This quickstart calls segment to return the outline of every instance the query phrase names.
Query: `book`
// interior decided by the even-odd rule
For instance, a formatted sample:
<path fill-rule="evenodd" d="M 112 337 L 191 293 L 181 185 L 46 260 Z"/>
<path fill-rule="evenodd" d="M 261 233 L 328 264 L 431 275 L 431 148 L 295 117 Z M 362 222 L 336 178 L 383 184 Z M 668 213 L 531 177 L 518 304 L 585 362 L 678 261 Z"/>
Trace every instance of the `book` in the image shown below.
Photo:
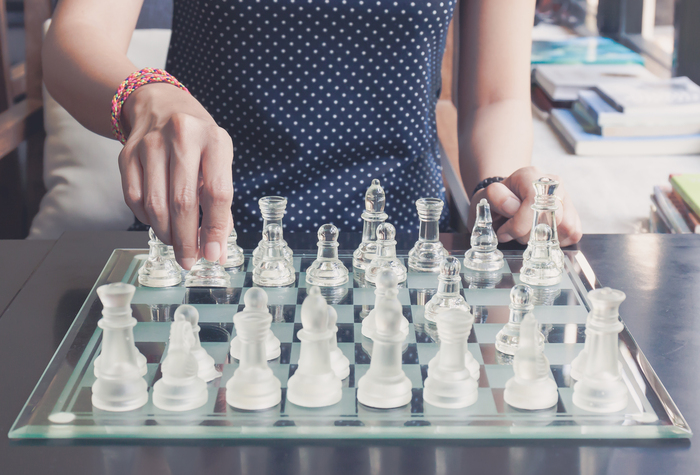
<path fill-rule="evenodd" d="M 666 217 L 671 226 L 672 232 L 680 234 L 686 234 L 691 233 L 691 231 L 683 217 L 670 200 L 662 188 L 658 186 L 654 186 L 654 196 L 659 209 Z"/>
<path fill-rule="evenodd" d="M 552 109 L 549 120 L 556 132 L 560 134 L 575 154 L 580 155 L 663 155 L 695 154 L 700 152 L 700 134 L 676 136 L 642 137 L 604 137 L 585 130 L 570 110 L 562 109 Z"/>
<path fill-rule="evenodd" d="M 531 101 L 541 110 L 548 113 L 552 108 L 571 108 L 574 102 L 570 101 L 554 101 L 547 96 L 547 95 L 538 84 L 531 84 Z"/>
<path fill-rule="evenodd" d="M 615 83 L 607 82 L 596 85 L 595 89 L 598 94 L 615 109 L 626 114 L 634 114 L 647 115 L 657 112 L 667 114 L 688 114 L 695 115 L 700 114 L 700 87 L 687 77 L 678 77 L 666 80 L 659 79 L 651 81 L 647 80 L 627 81 Z"/>
<path fill-rule="evenodd" d="M 671 226 L 668 220 L 659 209 L 658 204 L 653 194 L 650 194 L 650 208 L 649 231 L 653 233 L 659 233 L 668 234 L 673 233 Z"/>
<path fill-rule="evenodd" d="M 545 65 L 536 66 L 533 76 L 534 81 L 547 93 L 548 97 L 554 101 L 574 101 L 578 99 L 578 95 L 581 90 L 590 89 L 600 84 L 614 82 L 626 83 L 632 80 L 641 79 L 652 80 L 657 78 L 650 71 L 638 64 L 608 65 Z"/>
<path fill-rule="evenodd" d="M 555 41 L 533 41 L 531 53 L 531 64 L 635 64 L 644 65 L 644 60 L 642 56 L 628 48 L 608 38 L 596 37 L 579 37 Z"/>
<path fill-rule="evenodd" d="M 670 176 L 670 181 L 673 188 L 694 213 L 698 216 L 700 216 L 700 174 L 679 174 Z"/>
<path fill-rule="evenodd" d="M 583 90 L 579 92 L 577 103 L 584 108 L 595 124 L 602 128 L 609 127 L 660 127 L 659 132 L 669 127 L 677 127 L 678 132 L 673 135 L 681 135 L 700 132 L 700 114 L 678 114 L 659 111 L 647 114 L 630 115 L 622 113 L 613 107 L 594 90 Z M 660 133 L 649 133 L 649 135 L 666 135 Z"/>
<path fill-rule="evenodd" d="M 696 214 L 689 207 L 673 188 L 665 185 L 662 189 L 667 196 L 669 200 L 679 212 L 692 232 L 696 234 L 700 234 L 700 220 Z"/>

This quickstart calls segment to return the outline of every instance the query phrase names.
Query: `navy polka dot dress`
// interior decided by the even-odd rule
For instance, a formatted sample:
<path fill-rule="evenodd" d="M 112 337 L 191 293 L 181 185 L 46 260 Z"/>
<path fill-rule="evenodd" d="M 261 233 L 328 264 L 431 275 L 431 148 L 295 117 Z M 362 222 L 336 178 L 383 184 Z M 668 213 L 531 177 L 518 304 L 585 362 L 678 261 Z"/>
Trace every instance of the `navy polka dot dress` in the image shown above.
<path fill-rule="evenodd" d="M 315 232 L 323 223 L 333 223 L 344 231 L 361 231 L 365 192 L 374 177 L 380 179 L 386 191 L 388 220 L 400 231 L 417 231 L 419 223 L 414 202 L 421 197 L 444 197 L 434 112 L 441 87 L 440 70 L 447 30 L 454 8 L 454 0 L 176 0 L 167 70 L 185 84 L 233 139 L 234 219 L 238 232 L 260 232 L 261 220 L 257 200 L 264 195 L 280 195 L 288 198 L 285 230 Z M 446 206 L 442 221 L 446 222 Z"/>

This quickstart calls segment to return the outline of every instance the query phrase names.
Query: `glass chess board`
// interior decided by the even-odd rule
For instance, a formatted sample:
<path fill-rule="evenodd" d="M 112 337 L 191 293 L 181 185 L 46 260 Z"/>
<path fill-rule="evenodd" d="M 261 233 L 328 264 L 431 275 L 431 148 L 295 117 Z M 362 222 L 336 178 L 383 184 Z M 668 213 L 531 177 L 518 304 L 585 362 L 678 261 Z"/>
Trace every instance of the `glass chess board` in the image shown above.
<path fill-rule="evenodd" d="M 628 407 L 619 413 L 604 415 L 583 411 L 572 404 L 573 382 L 569 366 L 584 344 L 586 318 L 590 308 L 586 293 L 600 286 L 582 253 L 566 250 L 566 270 L 562 283 L 554 287 L 535 289 L 535 315 L 546 338 L 545 351 L 559 394 L 558 404 L 549 410 L 528 411 L 512 408 L 503 401 L 505 383 L 513 374 L 511 358 L 495 351 L 494 337 L 508 319 L 509 291 L 519 280 L 518 273 L 522 263 L 520 251 L 505 251 L 506 264 L 501 271 L 484 275 L 462 269 L 462 290 L 476 318 L 467 347 L 481 365 L 477 403 L 464 409 L 440 409 L 423 402 L 422 390 L 429 362 L 438 350 L 437 328 L 423 319 L 424 306 L 437 288 L 437 275 L 410 272 L 398 295 L 411 328 L 403 350 L 403 369 L 413 384 L 413 400 L 404 407 L 389 410 L 369 409 L 356 401 L 356 383 L 369 367 L 372 342 L 361 335 L 361 323 L 374 304 L 374 289 L 365 284 L 360 274 L 352 275 L 351 253 L 339 255 L 351 272 L 351 280 L 343 287 L 322 289 L 322 293 L 338 312 L 338 345 L 350 361 L 350 376 L 343 381 L 343 398 L 338 404 L 324 408 L 304 408 L 285 401 L 286 382 L 296 369 L 301 345 L 295 334 L 301 328 L 300 307 L 306 294 L 305 271 L 316 254 L 295 254 L 296 284 L 286 288 L 266 288 L 273 317 L 272 330 L 281 342 L 281 356 L 268 363 L 282 384 L 282 403 L 267 411 L 239 411 L 226 404 L 225 386 L 238 364 L 229 354 L 229 344 L 234 335 L 232 316 L 243 307 L 243 294 L 253 285 L 250 254 L 241 268 L 231 274 L 231 288 L 221 289 L 175 287 L 158 289 L 138 286 L 137 273 L 147 256 L 144 250 L 118 250 L 114 252 L 8 435 L 12 439 L 373 439 L 566 438 L 642 438 L 691 437 L 691 430 L 626 327 L 619 337 L 619 361 L 630 396 Z M 199 409 L 179 413 L 160 410 L 149 401 L 142 409 L 124 413 L 111 413 L 92 408 L 93 361 L 100 352 L 101 331 L 97 325 L 103 309 L 94 289 L 111 282 L 128 282 L 137 286 L 132 305 L 136 346 L 147 357 L 149 393 L 160 376 L 174 309 L 182 303 L 192 304 L 199 310 L 202 345 L 215 360 L 223 376 L 208 383 L 209 401 Z"/>

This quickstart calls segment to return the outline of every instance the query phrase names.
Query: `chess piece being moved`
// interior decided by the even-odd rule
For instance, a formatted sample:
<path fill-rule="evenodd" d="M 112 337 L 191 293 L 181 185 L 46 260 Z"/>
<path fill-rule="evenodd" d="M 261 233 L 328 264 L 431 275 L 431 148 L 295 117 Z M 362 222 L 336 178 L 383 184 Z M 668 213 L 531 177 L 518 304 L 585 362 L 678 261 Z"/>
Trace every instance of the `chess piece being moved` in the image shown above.
<path fill-rule="evenodd" d="M 182 276 L 182 270 L 170 253 L 167 246 L 158 238 L 152 228 L 149 228 L 149 254 L 148 258 L 138 272 L 138 281 L 140 285 L 148 287 L 168 287 L 177 285 L 181 282 Z"/>
<path fill-rule="evenodd" d="M 237 245 L 237 234 L 235 228 L 232 228 L 231 232 L 227 239 L 227 259 L 223 267 L 228 270 L 231 269 L 235 269 L 243 265 L 245 260 L 243 251 L 241 247 Z"/>
<path fill-rule="evenodd" d="M 528 247 L 531 251 L 529 258 L 523 260 L 523 265 L 520 271 L 520 280 L 524 283 L 535 286 L 552 286 L 561 282 L 562 278 L 562 269 L 558 266 L 553 257 L 554 248 L 552 241 L 552 230 L 548 224 L 540 223 L 533 229 Z"/>
<path fill-rule="evenodd" d="M 332 287 L 341 286 L 349 281 L 348 271 L 338 257 L 338 238 L 339 232 L 337 227 L 331 224 L 323 224 L 318 231 L 318 249 L 317 258 L 306 271 L 306 284 L 324 287 Z"/>
<path fill-rule="evenodd" d="M 464 314 L 462 309 L 455 308 L 442 311 L 437 318 L 437 325 L 440 336 L 440 345 L 439 356 L 434 364 L 429 364 L 428 375 L 424 383 L 423 397 L 426 402 L 436 407 L 451 408 L 460 408 L 472 405 L 478 399 L 478 384 L 465 364 L 464 354 L 467 350 L 466 346 L 468 337 L 472 327 L 472 322 Z"/>
<path fill-rule="evenodd" d="M 226 384 L 226 400 L 229 405 L 244 410 L 260 410 L 272 407 L 280 403 L 281 399 L 281 382 L 274 375 L 267 363 L 267 344 L 272 318 L 271 314 L 267 310 L 267 295 L 262 289 L 252 288 L 245 293 L 245 310 L 236 314 L 233 319 L 238 341 L 240 346 L 239 365 L 232 377 Z"/>
<path fill-rule="evenodd" d="M 477 271 L 491 272 L 496 271 L 502 268 L 504 264 L 503 253 L 497 249 L 498 242 L 496 234 L 493 229 L 492 218 L 490 210 L 490 205 L 486 199 L 482 199 L 477 205 L 476 216 L 476 221 L 470 239 L 471 247 L 465 254 L 464 262 L 465 268 Z"/>
<path fill-rule="evenodd" d="M 181 305 L 175 310 L 174 317 L 174 321 L 185 321 L 189 323 L 191 327 L 193 335 L 193 341 L 190 351 L 197 361 L 198 365 L 198 376 L 206 382 L 212 381 L 223 374 L 216 369 L 214 360 L 201 345 L 200 337 L 199 314 L 196 308 L 190 305 Z"/>
<path fill-rule="evenodd" d="M 275 224 L 280 225 L 280 237 L 279 242 L 282 247 L 282 253 L 284 257 L 291 265 L 293 262 L 293 253 L 282 236 L 282 221 L 287 205 L 287 199 L 279 196 L 264 196 L 258 201 L 263 222 L 263 234 L 262 238 L 252 255 L 253 263 L 254 267 L 257 267 L 265 254 L 262 248 L 266 240 L 265 230 L 268 225 Z"/>
<path fill-rule="evenodd" d="M 265 237 L 260 246 L 262 255 L 259 264 L 255 266 L 253 273 L 253 282 L 257 285 L 265 287 L 282 287 L 292 285 L 295 281 L 295 270 L 292 264 L 285 256 L 285 248 L 286 244 L 282 238 L 282 227 L 278 224 L 268 224 L 263 233 Z"/>
<path fill-rule="evenodd" d="M 396 234 L 394 226 L 389 223 L 382 223 L 377 228 L 377 235 L 378 253 L 367 268 L 365 272 L 365 280 L 370 283 L 375 284 L 381 271 L 385 269 L 390 269 L 396 276 L 399 283 L 406 281 L 408 271 L 396 254 L 396 242 L 395 238 Z"/>
<path fill-rule="evenodd" d="M 338 316 L 336 311 L 330 304 L 328 307 L 328 327 L 332 334 L 329 340 L 331 362 L 331 366 L 337 377 L 342 380 L 349 376 L 349 361 L 337 344 L 337 334 L 338 330 L 337 323 Z"/>
<path fill-rule="evenodd" d="M 253 287 L 247 290 L 244 296 L 245 309 L 238 314 L 247 313 L 265 313 L 269 315 L 272 322 L 272 316 L 269 312 L 267 304 L 268 302 L 268 297 L 266 292 L 260 288 Z M 269 327 L 265 336 L 265 356 L 266 360 L 272 360 L 278 358 L 281 353 L 280 342 Z M 237 335 L 231 342 L 230 349 L 230 353 L 232 357 L 240 360 L 242 355 L 242 347 L 240 338 Z"/>
<path fill-rule="evenodd" d="M 539 224 L 546 224 L 551 230 L 552 235 L 549 241 L 551 249 L 550 251 L 551 257 L 557 267 L 563 272 L 565 257 L 560 247 L 555 213 L 558 207 L 557 201 L 558 197 L 554 194 L 559 185 L 559 182 L 548 177 L 543 177 L 533 183 L 536 193 L 533 205 L 530 207 L 534 210 L 533 217 L 533 223 L 527 249 L 523 252 L 523 260 L 528 261 L 536 249 L 531 243 L 535 241 L 535 235 L 536 229 Z"/>
<path fill-rule="evenodd" d="M 531 314 L 534 309 L 534 296 L 533 289 L 526 285 L 518 284 L 511 289 L 510 296 L 510 307 L 509 320 L 497 334 L 495 340 L 495 346 L 496 350 L 507 355 L 515 355 L 519 345 L 519 337 L 521 333 L 520 325 L 526 315 Z M 536 342 L 538 348 L 544 348 L 544 336 L 538 331 Z"/>
<path fill-rule="evenodd" d="M 605 288 L 592 290 L 588 295 L 593 307 L 586 324 L 586 340 L 583 352 L 574 362 L 579 373 L 579 381 L 574 385 L 573 402 L 578 407 L 592 412 L 607 413 L 621 411 L 627 406 L 628 392 L 620 373 L 619 364 L 619 350 L 618 346 L 619 334 L 624 327 L 619 318 L 619 307 L 626 297 L 624 293 L 618 290 Z"/>
<path fill-rule="evenodd" d="M 330 346 L 329 341 L 333 333 L 328 327 L 328 306 L 317 287 L 312 287 L 302 305 L 301 312 L 302 328 L 298 331 L 297 336 L 301 342 L 300 355 L 297 369 L 293 376 L 288 380 L 286 397 L 289 402 L 304 407 L 322 407 L 336 404 L 342 397 L 342 383 L 340 378 L 336 375 L 331 366 Z"/>
<path fill-rule="evenodd" d="M 513 360 L 514 377 L 510 378 L 506 383 L 504 395 L 505 402 L 511 406 L 521 409 L 530 410 L 537 410 L 544 409 L 554 406 L 558 400 L 558 393 L 557 386 L 551 375 L 549 361 L 543 353 L 544 349 L 538 343 L 540 333 L 537 321 L 532 313 L 527 313 L 520 325 L 519 344 Z"/>
<path fill-rule="evenodd" d="M 208 398 L 207 384 L 199 375 L 199 363 L 191 351 L 195 341 L 190 322 L 183 318 L 175 321 L 171 325 L 167 354 L 161 366 L 162 378 L 157 381 L 153 388 L 153 402 L 156 407 L 169 411 L 185 411 L 195 409 L 205 404 Z"/>
<path fill-rule="evenodd" d="M 458 308 L 468 312 L 470 311 L 470 307 L 464 298 L 461 293 L 460 272 L 461 266 L 459 260 L 451 256 L 447 256 L 442 262 L 438 279 L 438 288 L 436 294 L 429 300 L 425 306 L 425 319 L 431 322 L 437 322 L 437 318 L 438 314 L 452 308 Z"/>
<path fill-rule="evenodd" d="M 137 359 L 138 351 L 134 345 L 133 328 L 136 324 L 136 319 L 132 317 L 130 303 L 135 291 L 135 287 L 125 283 L 114 283 L 98 287 L 97 293 L 104 307 L 98 325 L 103 331 L 100 359 L 100 368 L 92 388 L 92 403 L 94 407 L 107 411 L 120 412 L 133 410 L 143 406 L 148 400 L 148 386 L 143 376 Z"/>
<path fill-rule="evenodd" d="M 372 337 L 373 342 L 371 363 L 368 371 L 359 380 L 357 384 L 358 389 L 357 396 L 358 401 L 366 406 L 378 408 L 391 408 L 400 407 L 409 403 L 412 397 L 412 385 L 402 369 L 402 348 L 406 335 L 401 329 L 403 317 L 400 304 L 388 293 L 385 297 L 377 298 L 375 330 Z M 378 284 L 389 289 L 395 281 L 395 275 L 389 270 L 385 270 L 380 274 Z"/>
<path fill-rule="evenodd" d="M 185 277 L 185 287 L 192 287 L 223 288 L 230 286 L 230 275 L 225 271 L 224 267 L 217 262 L 208 261 L 203 256 L 191 269 Z"/>
<path fill-rule="evenodd" d="M 373 340 L 374 333 L 376 329 L 376 317 L 380 301 L 391 300 L 394 305 L 398 305 L 399 311 L 402 311 L 402 307 L 398 299 L 398 280 L 393 272 L 389 269 L 384 269 L 382 272 L 376 284 L 375 295 L 375 304 L 373 309 L 363 318 L 361 330 L 362 335 Z M 409 323 L 406 317 L 402 315 L 400 322 L 400 331 L 407 336 L 409 329 Z"/>
<path fill-rule="evenodd" d="M 418 272 L 423 272 L 436 273 L 440 271 L 440 265 L 448 253 L 442 244 L 439 240 L 439 220 L 444 205 L 441 199 L 434 198 L 421 198 L 416 201 L 417 212 L 420 222 L 419 233 L 419 237 L 413 248 L 409 251 L 408 260 L 408 268 L 413 271 Z"/>
<path fill-rule="evenodd" d="M 387 220 L 387 215 L 384 211 L 386 200 L 385 193 L 378 179 L 373 179 L 371 185 L 368 189 L 365 195 L 365 209 L 361 216 L 364 222 L 363 226 L 362 241 L 353 254 L 353 268 L 358 269 L 365 270 L 376 256 L 378 251 L 376 230 L 379 225 Z"/>

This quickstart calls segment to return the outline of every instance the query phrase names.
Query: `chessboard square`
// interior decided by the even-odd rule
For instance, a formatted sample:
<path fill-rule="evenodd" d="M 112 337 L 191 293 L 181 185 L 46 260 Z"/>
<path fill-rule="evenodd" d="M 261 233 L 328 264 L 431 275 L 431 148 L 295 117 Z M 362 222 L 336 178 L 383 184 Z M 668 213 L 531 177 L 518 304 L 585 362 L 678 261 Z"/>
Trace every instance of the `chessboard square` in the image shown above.
<path fill-rule="evenodd" d="M 505 388 L 506 382 L 515 375 L 511 365 L 498 365 L 486 364 L 484 367 L 491 388 Z"/>
<path fill-rule="evenodd" d="M 274 335 L 282 342 L 288 342 L 293 340 L 294 334 L 294 323 L 281 323 L 273 322 L 271 325 L 271 329 Z"/>
<path fill-rule="evenodd" d="M 469 351 L 477 362 L 481 365 L 485 364 L 484 363 L 484 359 L 481 353 L 482 349 L 480 344 L 478 343 L 468 343 L 467 347 Z"/>
<path fill-rule="evenodd" d="M 286 389 L 289 375 L 289 364 L 269 364 L 269 366 L 272 370 L 275 377 L 279 378 L 282 387 Z"/>
<path fill-rule="evenodd" d="M 588 313 L 585 307 L 581 305 L 562 306 L 561 304 L 556 306 L 536 306 L 533 312 L 535 317 L 540 324 L 585 324 L 588 316 Z"/>
<path fill-rule="evenodd" d="M 423 344 L 431 344 L 439 342 L 437 328 L 434 324 L 422 323 L 414 323 L 414 336 L 416 343 Z"/>
<path fill-rule="evenodd" d="M 353 305 L 374 305 L 375 301 L 375 288 L 371 287 L 367 287 L 365 288 L 357 288 L 353 289 Z M 402 305 L 410 305 L 410 296 L 409 289 L 405 288 L 398 288 L 398 299 Z"/>
<path fill-rule="evenodd" d="M 438 285 L 438 274 L 434 273 L 409 272 L 407 278 L 407 287 L 411 289 L 436 289 Z"/>
<path fill-rule="evenodd" d="M 419 365 L 420 363 L 419 357 L 417 349 L 417 343 L 409 343 L 403 351 L 402 354 L 402 365 Z"/>
<path fill-rule="evenodd" d="M 230 287 L 235 288 L 240 288 L 244 287 L 245 280 L 246 276 L 246 272 L 242 270 L 234 272 L 229 271 L 230 279 Z"/>
<path fill-rule="evenodd" d="M 436 293 L 438 288 L 428 289 L 417 289 L 409 288 L 409 294 L 411 302 L 411 305 L 418 306 L 425 306 Z"/>
<path fill-rule="evenodd" d="M 550 365 L 567 365 L 571 363 L 584 347 L 583 343 L 570 344 L 554 343 L 548 343 L 545 345 L 544 354 L 548 358 Z"/>
<path fill-rule="evenodd" d="M 469 304 L 473 306 L 499 306 L 508 305 L 510 302 L 510 289 L 464 289 L 463 295 Z"/>
<path fill-rule="evenodd" d="M 412 388 L 423 388 L 423 380 L 421 370 L 421 366 L 417 364 L 403 364 L 402 368 L 404 372 L 412 384 Z"/>
<path fill-rule="evenodd" d="M 336 311 L 338 317 L 337 324 L 347 324 L 355 322 L 354 306 L 350 305 L 332 305 Z"/>
<path fill-rule="evenodd" d="M 485 323 L 483 324 L 474 325 L 473 330 L 476 336 L 477 341 L 482 344 L 487 343 L 494 343 L 497 335 L 499 331 L 503 328 L 503 324 L 497 324 Z"/>
<path fill-rule="evenodd" d="M 159 305 L 166 304 L 182 304 L 187 289 L 183 287 L 152 288 L 144 287 L 136 287 L 135 293 L 131 303 L 134 304 Z"/>
<path fill-rule="evenodd" d="M 207 352 L 214 360 L 215 364 L 225 364 L 227 363 L 230 346 L 231 345 L 227 342 L 223 343 L 202 343 L 202 346 Z"/>
<path fill-rule="evenodd" d="M 177 304 L 154 304 L 150 305 L 140 304 L 132 304 L 132 316 L 139 322 L 168 322 L 173 321 L 174 312 L 179 305 Z M 100 306 L 100 312 L 101 310 L 101 304 Z"/>
<path fill-rule="evenodd" d="M 478 390 L 478 396 L 475 403 L 467 407 L 455 409 L 449 409 L 433 406 L 424 401 L 423 406 L 423 413 L 428 420 L 432 417 L 436 418 L 435 424 L 440 425 L 439 420 L 443 420 L 450 425 L 460 425 L 462 422 L 467 423 L 469 419 L 475 416 L 493 415 L 498 414 L 498 411 L 491 388 L 480 388 Z"/>
<path fill-rule="evenodd" d="M 481 354 L 483 364 L 486 365 L 490 364 L 494 365 L 499 363 L 498 360 L 497 353 L 494 343 L 485 343 L 487 344 L 479 343 L 479 352 L 477 352 Z M 471 353 L 477 358 L 475 352 Z"/>
<path fill-rule="evenodd" d="M 546 337 L 547 342 L 552 343 L 563 343 L 572 344 L 585 342 L 585 324 L 568 323 L 566 324 L 546 324 L 542 326 L 542 330 Z"/>
<path fill-rule="evenodd" d="M 425 307 L 422 305 L 411 305 L 411 311 L 412 319 L 414 324 L 423 324 L 428 323 L 424 316 L 425 312 Z"/>
<path fill-rule="evenodd" d="M 369 369 L 370 365 L 368 364 L 359 364 L 355 363 L 354 365 L 355 387 L 357 387 L 357 384 L 362 377 L 363 376 L 364 376 Z"/>
<path fill-rule="evenodd" d="M 354 323 L 350 323 L 340 324 L 340 323 L 336 325 L 338 329 L 336 334 L 337 342 L 350 343 L 354 343 Z"/>
<path fill-rule="evenodd" d="M 289 364 L 297 366 L 296 365 L 298 364 L 300 353 L 301 343 L 299 342 L 295 342 L 291 344 L 291 349 L 289 359 Z"/>
<path fill-rule="evenodd" d="M 417 344 L 418 360 L 419 358 L 420 365 L 425 365 L 426 367 L 439 351 L 439 345 L 434 343 L 432 344 Z"/>
<path fill-rule="evenodd" d="M 571 376 L 571 365 L 549 365 L 553 376 L 556 383 L 559 388 L 566 387 L 568 388 L 573 386 L 575 384 L 575 380 Z"/>
<path fill-rule="evenodd" d="M 354 351 L 354 360 L 356 367 L 358 364 L 363 365 L 369 365 L 371 361 L 371 357 L 370 354 L 372 346 L 372 341 L 366 337 L 360 340 L 356 340 Z"/>
<path fill-rule="evenodd" d="M 287 304 L 291 305 L 297 303 L 297 288 L 293 287 L 261 287 L 266 293 L 268 297 L 268 305 L 283 305 Z M 247 292 L 248 288 L 242 289 L 241 302 L 244 302 L 245 293 Z"/>
<path fill-rule="evenodd" d="M 213 323 L 224 322 L 228 323 L 232 322 L 232 316 L 237 312 L 237 307 L 230 307 L 223 305 L 208 305 L 196 304 L 198 305 L 193 305 L 197 310 L 199 314 L 199 323 Z"/>
<path fill-rule="evenodd" d="M 199 336 L 202 343 L 206 342 L 213 343 L 225 343 L 230 341 L 233 330 L 233 323 L 220 322 L 218 323 L 201 323 L 200 326 Z"/>
<path fill-rule="evenodd" d="M 272 321 L 275 323 L 294 323 L 295 318 L 296 314 L 296 305 L 287 305 L 277 304 L 275 305 L 268 305 L 268 310 L 272 316 Z"/>
<path fill-rule="evenodd" d="M 361 330 L 362 330 L 362 323 L 354 323 L 354 341 L 357 342 L 362 342 L 363 338 L 368 340 L 371 345 L 371 340 L 366 337 L 363 337 Z"/>
<path fill-rule="evenodd" d="M 138 343 L 141 342 L 167 342 L 169 338 L 170 328 L 170 323 L 154 322 L 143 322 L 135 325 L 133 329 L 134 341 Z"/>
<path fill-rule="evenodd" d="M 503 325 L 509 321 L 510 309 L 508 305 L 502 306 L 489 305 L 491 306 L 472 306 L 472 313 L 475 319 L 475 323 L 483 324 L 486 323 Z"/>
<path fill-rule="evenodd" d="M 235 305 L 239 303 L 241 294 L 241 288 L 217 288 L 193 287 L 187 289 L 181 303 L 193 305 L 197 304 L 210 305 Z"/>
<path fill-rule="evenodd" d="M 409 323 L 408 331 L 408 335 L 404 342 L 405 345 L 406 343 L 415 345 L 416 343 L 416 331 L 413 323 Z"/>
<path fill-rule="evenodd" d="M 300 272 L 299 275 L 298 288 L 306 288 L 311 286 L 306 282 L 306 272 L 308 266 L 303 268 L 303 272 Z M 324 289 L 343 288 L 352 289 L 354 286 L 352 277 L 348 272 L 348 281 L 343 284 L 339 286 L 331 287 L 324 287 Z"/>

